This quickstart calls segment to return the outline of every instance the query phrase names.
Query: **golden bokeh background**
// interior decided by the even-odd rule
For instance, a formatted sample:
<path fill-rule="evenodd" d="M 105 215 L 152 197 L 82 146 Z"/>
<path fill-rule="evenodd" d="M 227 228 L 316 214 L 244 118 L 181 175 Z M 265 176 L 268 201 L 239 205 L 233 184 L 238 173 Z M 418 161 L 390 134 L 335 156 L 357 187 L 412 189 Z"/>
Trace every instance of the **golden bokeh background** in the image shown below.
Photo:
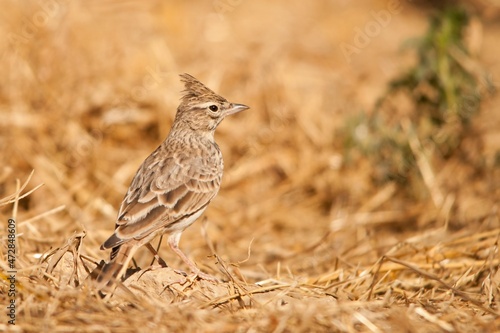
<path fill-rule="evenodd" d="M 500 327 L 497 315 L 500 279 L 497 241 L 500 230 L 498 204 L 500 197 L 500 102 L 494 92 L 485 96 L 454 156 L 444 156 L 408 132 L 416 159 L 414 181 L 402 182 L 377 177 L 385 167 L 347 144 L 349 136 L 364 138 L 367 130 L 361 119 L 372 116 L 380 99 L 388 93 L 389 83 L 414 65 L 418 55 L 404 45 L 426 33 L 430 17 L 441 10 L 434 3 L 422 1 L 251 1 L 246 0 L 180 1 L 97 0 L 83 1 L 52 0 L 24 1 L 4 0 L 0 2 L 0 150 L 3 162 L 0 168 L 0 237 L 7 240 L 7 219 L 15 217 L 17 224 L 18 309 L 16 327 L 29 331 L 127 332 L 146 327 L 154 331 L 245 332 L 339 331 L 406 332 L 493 330 Z M 47 278 L 45 256 L 52 250 L 62 248 L 75 233 L 87 232 L 78 248 L 89 266 L 109 256 L 98 247 L 112 232 L 118 207 L 138 166 L 168 134 L 182 92 L 179 73 L 189 73 L 231 101 L 248 105 L 252 108 L 225 120 L 215 135 L 226 161 L 222 189 L 200 220 L 184 232 L 180 246 L 204 270 L 226 281 L 228 295 L 234 295 L 234 281 L 220 270 L 223 261 L 246 291 L 223 306 L 206 307 L 177 295 L 183 304 L 154 302 L 131 306 L 130 300 L 115 298 L 108 304 L 89 289 L 59 280 L 64 268 Z M 465 35 L 470 71 L 484 76 L 493 87 L 498 86 L 499 66 L 500 6 L 492 0 L 461 2 L 470 16 Z M 395 99 L 396 111 L 384 115 L 405 128 L 416 111 L 406 99 Z M 173 267 L 183 269 L 183 263 L 164 245 L 159 253 Z M 10 198 L 34 171 L 22 194 L 41 184 L 45 184 L 23 199 Z M 148 267 L 152 255 L 141 250 L 135 259 L 141 268 Z M 257 282 L 270 288 L 262 299 L 251 292 Z M 0 264 L 7 270 L 6 246 Z M 3 318 L 0 327 L 14 330 Z M 79 270 L 80 285 L 86 275 Z"/>

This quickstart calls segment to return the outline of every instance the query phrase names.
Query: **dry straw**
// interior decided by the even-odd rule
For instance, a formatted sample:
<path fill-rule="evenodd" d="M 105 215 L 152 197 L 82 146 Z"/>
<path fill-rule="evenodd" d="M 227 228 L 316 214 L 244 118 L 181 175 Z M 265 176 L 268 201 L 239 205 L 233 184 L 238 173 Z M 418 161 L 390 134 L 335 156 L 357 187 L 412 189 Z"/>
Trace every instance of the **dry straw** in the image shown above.
<path fill-rule="evenodd" d="M 1 0 L 2 16 L 0 50 L 0 148 L 3 163 L 0 167 L 0 239 L 7 245 L 7 219 L 14 217 L 17 225 L 17 325 L 8 325 L 6 314 L 0 317 L 0 331 L 25 332 L 327 332 L 489 332 L 500 330 L 498 303 L 500 283 L 498 242 L 500 235 L 498 150 L 499 103 L 497 95 L 484 101 L 461 147 L 463 154 L 444 159 L 421 140 L 405 110 L 392 118 L 407 134 L 420 185 L 409 193 L 396 182 L 376 183 L 372 180 L 377 167 L 357 151 L 345 155 L 343 134 L 353 114 L 372 106 L 388 80 L 379 70 L 399 71 L 390 64 L 410 65 L 412 59 L 401 60 L 398 44 L 426 25 L 426 16 L 409 4 L 349 65 L 334 48 L 340 40 L 348 40 L 355 25 L 362 26 L 370 7 L 347 10 L 340 4 L 292 2 L 285 5 L 240 1 L 222 1 L 216 6 L 175 2 L 47 1 L 22 3 Z M 186 231 L 180 244 L 201 269 L 224 280 L 216 285 L 174 273 L 168 269 L 149 269 L 151 254 L 139 251 L 135 260 L 141 269 L 126 280 L 112 297 L 102 299 L 85 280 L 105 254 L 98 247 L 112 230 L 117 208 L 139 163 L 162 141 L 172 121 L 181 88 L 177 74 L 190 72 L 221 94 L 251 106 L 251 111 L 222 125 L 217 135 L 227 163 L 220 193 L 202 219 Z M 493 42 L 483 44 L 482 58 L 473 62 L 486 66 L 498 57 L 498 27 L 480 24 L 481 30 L 471 35 Z M 0 306 L 8 305 L 8 247 L 1 245 Z M 176 257 L 163 247 L 159 254 L 174 267 L 183 267 Z M 275 27 L 278 16 L 283 22 L 284 30 Z M 386 60 L 376 60 L 381 51 Z"/>

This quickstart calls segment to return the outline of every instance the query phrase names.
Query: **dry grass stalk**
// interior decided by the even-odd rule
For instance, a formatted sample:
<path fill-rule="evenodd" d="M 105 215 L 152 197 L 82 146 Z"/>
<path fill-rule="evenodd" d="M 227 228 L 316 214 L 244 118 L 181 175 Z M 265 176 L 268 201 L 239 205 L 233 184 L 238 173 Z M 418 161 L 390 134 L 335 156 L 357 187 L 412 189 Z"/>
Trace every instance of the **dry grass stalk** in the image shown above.
<path fill-rule="evenodd" d="M 499 308 L 500 284 L 498 241 L 500 235 L 498 154 L 499 96 L 484 101 L 458 156 L 447 159 L 428 156 L 427 143 L 411 133 L 413 124 L 405 125 L 420 174 L 410 196 L 394 182 L 375 184 L 372 177 L 380 167 L 359 154 L 345 155 L 342 136 L 352 113 L 371 108 L 387 82 L 412 60 L 400 57 L 399 45 L 425 26 L 427 17 L 407 3 L 371 41 L 348 61 L 335 48 L 343 41 L 353 43 L 355 29 L 373 21 L 366 14 L 384 9 L 365 4 L 349 9 L 340 3 L 274 3 L 222 1 L 224 12 L 216 12 L 209 2 L 195 6 L 187 2 L 51 2 L 0 2 L 5 18 L 0 24 L 0 32 L 9 38 L 1 40 L 0 85 L 0 150 L 5 161 L 0 172 L 0 237 L 6 245 L 8 219 L 13 216 L 17 223 L 17 326 L 0 321 L 0 331 L 27 332 L 134 332 L 142 329 L 154 332 L 470 332 L 500 330 Z M 218 91 L 250 105 L 252 111 L 221 126 L 218 138 L 226 157 L 226 173 L 220 194 L 207 212 L 205 222 L 199 222 L 183 235 L 182 246 L 202 269 L 224 280 L 218 285 L 186 279 L 168 269 L 148 269 L 152 256 L 140 251 L 136 257 L 140 270 L 131 275 L 111 298 L 101 299 L 85 281 L 96 265 L 107 256 L 97 248 L 111 230 L 120 201 L 137 166 L 163 138 L 172 121 L 180 87 L 177 74 L 190 71 Z M 458 62 L 474 71 L 486 66 L 494 79 L 500 72 L 497 65 L 499 27 L 485 24 L 473 40 L 484 42 L 478 59 L 464 58 L 462 53 L 452 53 Z M 8 274 L 7 247 L 0 246 L 0 304 L 7 304 Z M 400 107 L 391 119 L 398 127 L 409 108 Z M 161 256 L 175 268 L 183 265 L 161 248 Z M 47 16 L 46 24 L 33 24 L 32 19 Z M 363 125 L 355 132 L 363 139 Z M 285 22 L 278 29 L 276 16 Z M 260 17 L 259 24 L 246 18 Z"/>

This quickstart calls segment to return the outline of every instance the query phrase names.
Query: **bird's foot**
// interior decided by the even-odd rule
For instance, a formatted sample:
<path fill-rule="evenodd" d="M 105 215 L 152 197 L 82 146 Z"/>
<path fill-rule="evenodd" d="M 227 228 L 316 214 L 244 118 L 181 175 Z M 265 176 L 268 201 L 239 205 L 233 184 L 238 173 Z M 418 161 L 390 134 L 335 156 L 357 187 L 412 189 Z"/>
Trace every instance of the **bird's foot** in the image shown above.
<path fill-rule="evenodd" d="M 198 279 L 198 278 L 209 282 L 216 283 L 220 282 L 217 278 L 201 271 L 201 270 L 194 271 L 192 274 L 187 274 L 185 271 L 174 269 L 174 272 L 178 274 L 191 281 Z"/>
<path fill-rule="evenodd" d="M 209 282 L 215 283 L 219 283 L 220 281 L 215 277 L 209 274 L 205 273 L 200 270 L 197 271 L 193 273 L 195 278 L 199 278 Z"/>

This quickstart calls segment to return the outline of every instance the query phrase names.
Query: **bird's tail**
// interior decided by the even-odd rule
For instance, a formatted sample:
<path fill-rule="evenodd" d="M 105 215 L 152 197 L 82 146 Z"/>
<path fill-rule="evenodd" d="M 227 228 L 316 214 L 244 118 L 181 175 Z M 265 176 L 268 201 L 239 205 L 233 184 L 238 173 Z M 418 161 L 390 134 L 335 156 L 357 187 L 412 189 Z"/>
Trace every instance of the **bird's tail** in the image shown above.
<path fill-rule="evenodd" d="M 112 291 L 117 283 L 122 277 L 125 273 L 134 251 L 134 247 L 122 246 L 118 250 L 116 254 L 109 262 L 104 264 L 101 268 L 99 273 L 96 279 L 96 287 L 97 289 L 107 293 Z"/>

